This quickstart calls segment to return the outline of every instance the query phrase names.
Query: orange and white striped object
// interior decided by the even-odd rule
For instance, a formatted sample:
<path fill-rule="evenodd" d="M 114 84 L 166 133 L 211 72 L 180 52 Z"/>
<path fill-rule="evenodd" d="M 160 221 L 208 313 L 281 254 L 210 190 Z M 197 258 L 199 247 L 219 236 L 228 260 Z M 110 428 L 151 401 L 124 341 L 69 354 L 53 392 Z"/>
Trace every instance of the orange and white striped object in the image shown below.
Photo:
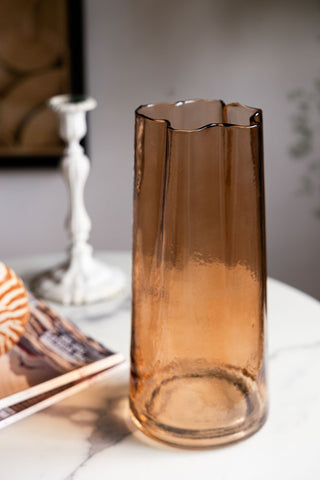
<path fill-rule="evenodd" d="M 28 297 L 27 292 L 21 279 L 16 275 L 14 271 L 1 262 L 0 263 L 0 355 L 6 353 L 14 344 L 18 342 L 23 333 L 30 314 L 29 309 Z"/>

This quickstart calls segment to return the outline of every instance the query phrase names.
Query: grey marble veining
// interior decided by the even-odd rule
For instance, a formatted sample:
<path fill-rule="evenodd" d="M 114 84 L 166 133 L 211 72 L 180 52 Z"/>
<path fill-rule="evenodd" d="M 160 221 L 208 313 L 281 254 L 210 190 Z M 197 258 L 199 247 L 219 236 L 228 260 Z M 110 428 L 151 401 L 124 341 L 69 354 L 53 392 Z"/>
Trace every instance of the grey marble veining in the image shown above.
<path fill-rule="evenodd" d="M 88 447 L 87 452 L 80 464 L 66 477 L 66 480 L 74 480 L 77 473 L 93 456 L 110 447 L 122 441 L 124 438 L 132 433 L 124 419 L 123 412 L 125 409 L 124 404 L 127 404 L 127 388 L 122 395 L 104 399 L 100 408 L 88 409 L 81 410 L 77 413 L 81 414 L 75 418 L 72 407 L 63 407 L 56 409 L 53 415 L 67 417 L 78 426 L 90 426 L 92 429 L 87 439 Z M 90 417 L 86 420 L 86 412 L 90 412 Z M 92 421 L 92 415 L 96 418 Z"/>
<path fill-rule="evenodd" d="M 268 356 L 268 360 L 271 361 L 277 360 L 279 356 L 283 355 L 287 353 L 295 353 L 295 352 L 303 350 L 320 349 L 320 341 L 315 341 L 315 342 L 308 344 L 300 344 L 287 347 L 281 348 L 273 352 Z M 320 325 L 320 318 L 319 320 L 319 327 Z"/>

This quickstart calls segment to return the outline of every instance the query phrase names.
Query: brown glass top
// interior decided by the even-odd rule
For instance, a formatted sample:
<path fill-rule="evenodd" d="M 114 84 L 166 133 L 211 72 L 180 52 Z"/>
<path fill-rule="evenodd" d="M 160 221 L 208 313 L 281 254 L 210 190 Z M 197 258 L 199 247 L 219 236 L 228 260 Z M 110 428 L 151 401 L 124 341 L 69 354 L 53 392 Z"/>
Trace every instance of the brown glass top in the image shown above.
<path fill-rule="evenodd" d="M 262 112 L 260 109 L 243 105 L 239 103 L 231 103 L 226 105 L 222 100 L 213 100 L 197 99 L 195 100 L 189 100 L 179 101 L 175 103 L 159 103 L 143 105 L 137 108 L 136 115 L 141 116 L 156 121 L 166 121 L 169 129 L 186 131 L 199 130 L 206 128 L 217 126 L 242 127 L 252 127 L 262 124 Z"/>

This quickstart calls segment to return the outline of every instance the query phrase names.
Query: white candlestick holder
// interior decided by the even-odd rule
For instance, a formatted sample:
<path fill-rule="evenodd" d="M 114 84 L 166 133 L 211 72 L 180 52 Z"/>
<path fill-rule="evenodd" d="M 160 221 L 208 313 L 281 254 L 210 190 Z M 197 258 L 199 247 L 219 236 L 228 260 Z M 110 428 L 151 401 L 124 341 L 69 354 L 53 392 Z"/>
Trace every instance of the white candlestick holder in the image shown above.
<path fill-rule="evenodd" d="M 61 169 L 66 182 L 69 195 L 69 211 L 66 221 L 66 227 L 70 242 L 67 261 L 62 265 L 56 267 L 51 270 L 40 275 L 32 282 L 33 290 L 41 297 L 67 305 L 78 305 L 92 303 L 108 299 L 115 296 L 123 290 L 126 282 L 124 274 L 117 268 L 111 267 L 93 258 L 93 248 L 88 242 L 91 226 L 91 222 L 84 204 L 84 188 L 90 169 L 90 162 L 79 142 L 85 135 L 87 130 L 86 121 L 86 113 L 96 107 L 96 102 L 93 98 L 68 95 L 58 95 L 49 100 L 49 107 L 57 112 L 59 120 L 59 134 L 66 143 L 61 162 Z"/>

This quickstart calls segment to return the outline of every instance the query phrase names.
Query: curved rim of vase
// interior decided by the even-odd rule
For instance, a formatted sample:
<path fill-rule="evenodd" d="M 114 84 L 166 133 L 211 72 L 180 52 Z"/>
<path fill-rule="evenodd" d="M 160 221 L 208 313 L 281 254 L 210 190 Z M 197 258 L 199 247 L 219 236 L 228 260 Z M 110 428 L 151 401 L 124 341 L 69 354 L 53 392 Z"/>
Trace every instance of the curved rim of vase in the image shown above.
<path fill-rule="evenodd" d="M 136 116 L 150 120 L 157 123 L 161 123 L 165 122 L 167 124 L 167 128 L 176 132 L 196 132 L 215 127 L 229 127 L 243 129 L 253 128 L 262 126 L 262 111 L 260 108 L 247 106 L 238 102 L 233 102 L 225 104 L 223 100 L 212 100 L 201 98 L 193 99 L 181 100 L 174 102 L 161 102 L 145 104 L 140 105 L 135 111 Z M 171 121 L 166 118 L 154 118 L 145 113 L 141 113 L 141 110 L 159 106 L 167 106 L 173 108 L 178 108 L 184 105 L 192 103 L 214 103 L 216 102 L 220 102 L 222 110 L 228 107 L 237 107 L 246 110 L 251 110 L 254 112 L 250 115 L 248 124 L 244 124 L 223 122 L 217 122 L 207 123 L 196 128 L 189 129 L 179 128 L 172 127 Z"/>

